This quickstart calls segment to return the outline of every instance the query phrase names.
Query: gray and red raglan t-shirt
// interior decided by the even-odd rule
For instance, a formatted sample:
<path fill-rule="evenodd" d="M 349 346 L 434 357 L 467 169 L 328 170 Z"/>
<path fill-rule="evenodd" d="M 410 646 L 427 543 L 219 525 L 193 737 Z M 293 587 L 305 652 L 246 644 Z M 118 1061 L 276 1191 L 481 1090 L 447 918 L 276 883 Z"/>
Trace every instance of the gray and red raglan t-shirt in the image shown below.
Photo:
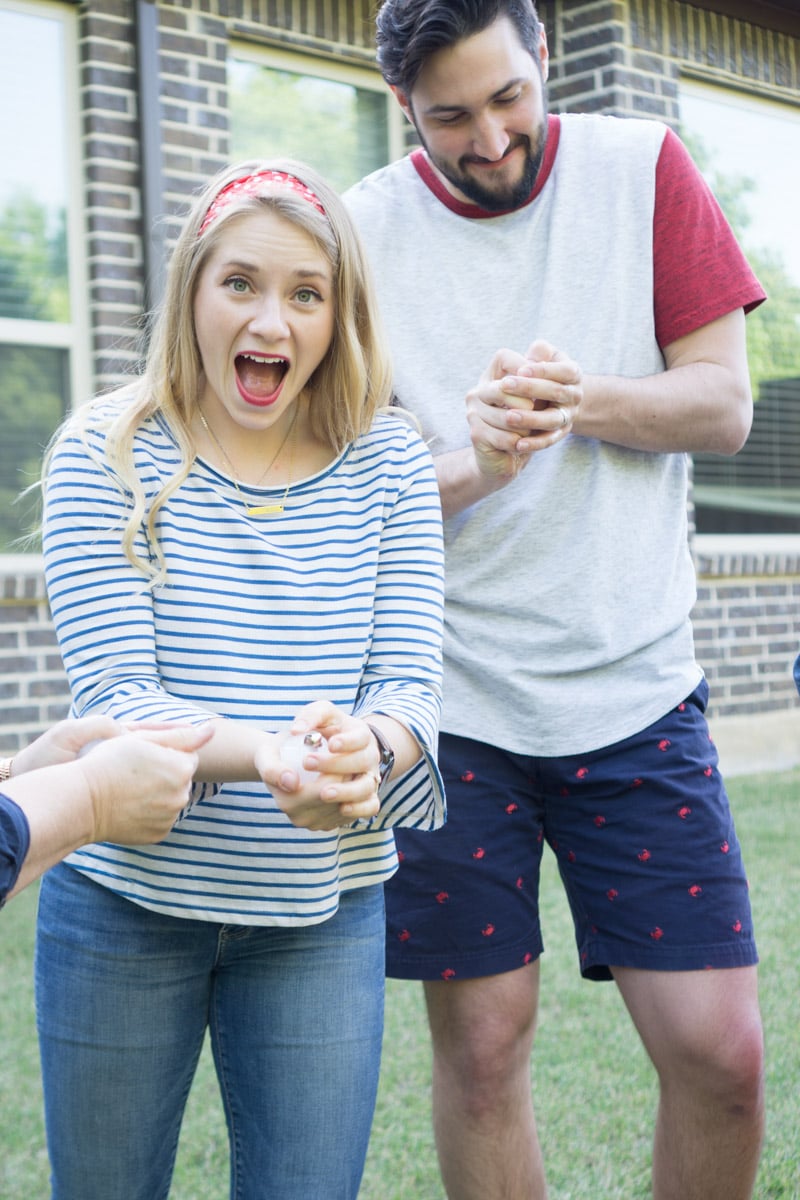
<path fill-rule="evenodd" d="M 524 352 L 535 338 L 546 339 L 579 363 L 583 373 L 643 377 L 665 370 L 662 347 L 739 307 L 749 310 L 765 297 L 713 196 L 677 137 L 660 122 L 592 115 L 551 117 L 543 168 L 529 203 L 507 214 L 489 214 L 455 200 L 440 184 L 422 150 L 369 176 L 345 195 L 371 259 L 393 355 L 397 400 L 418 415 L 434 455 L 470 444 L 463 399 L 500 347 Z M 649 725 L 690 693 L 702 675 L 694 655 L 690 613 L 695 597 L 695 576 L 687 539 L 687 455 L 643 452 L 573 434 L 552 449 L 537 455 L 513 483 L 447 521 L 444 730 L 527 754 L 550 756 L 584 752 L 617 741 Z"/>

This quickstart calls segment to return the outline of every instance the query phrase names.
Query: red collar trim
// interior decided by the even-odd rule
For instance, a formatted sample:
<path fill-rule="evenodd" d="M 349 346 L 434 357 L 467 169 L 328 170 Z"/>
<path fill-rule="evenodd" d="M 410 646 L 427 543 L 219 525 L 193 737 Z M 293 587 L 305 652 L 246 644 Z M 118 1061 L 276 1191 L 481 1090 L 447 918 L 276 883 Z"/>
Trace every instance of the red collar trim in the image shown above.
<path fill-rule="evenodd" d="M 451 194 L 431 165 L 426 153 L 421 147 L 411 152 L 410 160 L 422 181 L 441 203 L 457 215 L 473 219 L 484 219 L 497 217 L 516 210 L 512 209 L 501 212 L 487 211 L 476 205 L 459 200 Z M 549 114 L 545 152 L 541 168 L 529 197 L 519 208 L 526 207 L 539 195 L 548 180 L 554 163 L 559 141 L 561 127 L 559 117 L 554 114 Z"/>

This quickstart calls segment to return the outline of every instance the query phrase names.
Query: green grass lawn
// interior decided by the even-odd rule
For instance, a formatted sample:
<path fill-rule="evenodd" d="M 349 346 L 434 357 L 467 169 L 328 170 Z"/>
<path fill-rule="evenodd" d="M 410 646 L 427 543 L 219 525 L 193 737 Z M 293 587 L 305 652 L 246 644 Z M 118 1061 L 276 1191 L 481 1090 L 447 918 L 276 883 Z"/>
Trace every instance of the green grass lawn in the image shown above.
<path fill-rule="evenodd" d="M 542 961 L 542 1000 L 535 1058 L 534 1092 L 553 1200 L 639 1200 L 649 1195 L 649 1160 L 655 1089 L 652 1073 L 612 985 L 582 983 L 577 970 L 570 920 L 552 859 L 548 859 L 544 875 L 542 905 L 547 951 Z M 758 1200 L 800 1200 L 800 973 L 794 936 L 800 923 L 800 771 L 732 780 L 729 789 L 748 865 L 761 957 L 761 995 L 767 1042 L 767 1137 L 756 1193 Z M 443 1200 L 429 1123 L 430 1057 L 420 987 L 390 981 L 387 996 L 386 1039 L 378 1104 L 361 1200 Z M 0 1094 L 4 1098 L 0 1137 L 0 1197 L 4 1200 L 44 1200 L 49 1194 L 41 1118 L 41 1096 L 33 1015 L 31 968 L 35 889 L 29 889 L 0 914 Z M 226 1138 L 210 1056 L 206 1047 L 189 1100 L 171 1200 L 225 1200 L 228 1194 Z"/>

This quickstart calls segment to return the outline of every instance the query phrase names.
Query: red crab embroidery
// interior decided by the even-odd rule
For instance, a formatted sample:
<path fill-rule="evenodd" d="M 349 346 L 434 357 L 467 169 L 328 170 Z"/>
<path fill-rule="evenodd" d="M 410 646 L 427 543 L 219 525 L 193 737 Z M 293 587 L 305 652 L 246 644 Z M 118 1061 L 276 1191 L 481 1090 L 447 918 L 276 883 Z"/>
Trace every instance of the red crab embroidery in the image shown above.
<path fill-rule="evenodd" d="M 606 818 L 602 815 L 599 814 L 594 817 L 594 823 L 596 827 L 601 828 L 606 825 Z"/>
<path fill-rule="evenodd" d="M 441 972 L 441 978 L 446 981 L 452 979 L 456 976 L 455 970 L 451 968 L 447 968 Z"/>
<path fill-rule="evenodd" d="M 490 937 L 494 934 L 495 930 L 495 925 L 489 922 L 482 930 L 482 936 L 486 937 Z"/>
<path fill-rule="evenodd" d="M 671 744 L 670 740 L 665 738 L 658 743 L 658 747 L 659 751 L 663 752 L 670 748 Z"/>
<path fill-rule="evenodd" d="M 449 893 L 445 891 L 441 891 L 437 893 L 435 898 L 438 904 L 442 904 L 446 903 L 449 899 Z"/>
<path fill-rule="evenodd" d="M 637 857 L 640 862 L 645 863 L 649 861 L 651 857 L 651 852 L 645 848 L 638 853 Z"/>
<path fill-rule="evenodd" d="M 720 849 L 721 853 L 725 854 L 729 853 L 730 847 L 727 840 L 721 844 Z"/>
<path fill-rule="evenodd" d="M 677 813 L 680 819 L 684 820 L 688 818 L 692 811 L 689 806 L 682 806 Z"/>
<path fill-rule="evenodd" d="M 702 895 L 703 890 L 700 885 L 691 885 L 688 890 L 689 894 L 694 898 L 696 898 Z"/>
<path fill-rule="evenodd" d="M 650 933 L 651 939 L 658 941 L 664 936 L 663 930 L 659 927 L 655 927 Z"/>
<path fill-rule="evenodd" d="M 473 771 L 467 769 L 461 776 L 461 781 L 465 783 L 469 783 L 473 782 L 475 777 Z"/>
<path fill-rule="evenodd" d="M 409 940 L 411 936 L 410 932 L 406 929 L 404 929 L 398 933 L 397 937 L 399 942 L 405 942 Z"/>
<path fill-rule="evenodd" d="M 576 779 L 582 780 L 586 778 L 589 774 L 589 767 L 580 767 L 576 773 Z"/>
<path fill-rule="evenodd" d="M 606 893 L 608 899 L 612 902 L 617 899 L 619 894 L 617 889 L 611 888 Z"/>
<path fill-rule="evenodd" d="M 485 856 L 485 848 L 479 847 L 474 851 L 472 855 L 473 859 L 480 860 Z"/>

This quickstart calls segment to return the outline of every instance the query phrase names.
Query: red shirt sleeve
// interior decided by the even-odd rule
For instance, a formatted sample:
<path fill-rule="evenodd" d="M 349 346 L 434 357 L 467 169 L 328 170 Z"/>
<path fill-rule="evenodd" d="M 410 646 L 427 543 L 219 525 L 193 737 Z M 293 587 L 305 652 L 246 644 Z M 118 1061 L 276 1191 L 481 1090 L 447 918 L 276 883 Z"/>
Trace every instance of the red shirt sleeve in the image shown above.
<path fill-rule="evenodd" d="M 663 142 L 656 169 L 656 192 L 653 235 L 654 255 L 654 307 L 656 335 L 661 348 L 740 307 L 748 312 L 764 301 L 766 295 L 748 263 L 714 195 L 677 135 L 668 130 Z"/>

